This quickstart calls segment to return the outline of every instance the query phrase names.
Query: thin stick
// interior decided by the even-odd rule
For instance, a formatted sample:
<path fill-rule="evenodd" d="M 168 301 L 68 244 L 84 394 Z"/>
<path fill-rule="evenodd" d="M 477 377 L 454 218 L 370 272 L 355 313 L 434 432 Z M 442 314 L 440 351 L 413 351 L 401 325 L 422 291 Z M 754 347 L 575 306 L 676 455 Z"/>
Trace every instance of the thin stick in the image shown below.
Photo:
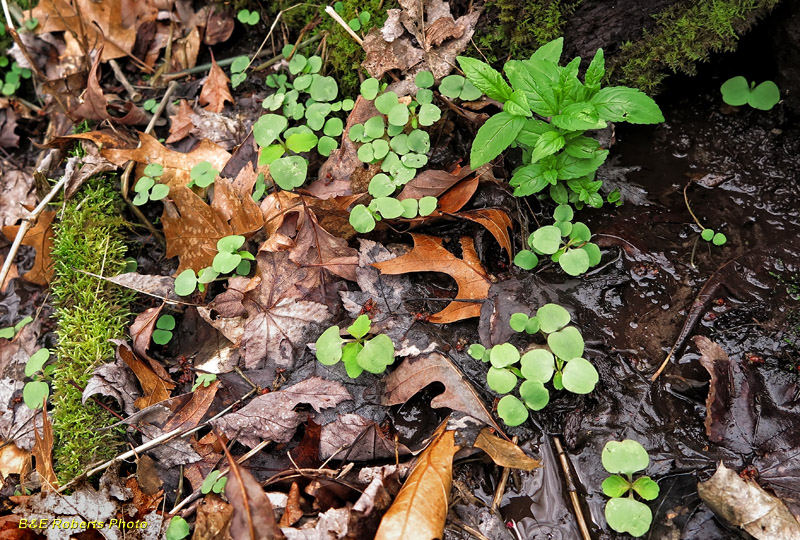
<path fill-rule="evenodd" d="M 121 83 L 129 95 L 133 102 L 139 102 L 142 98 L 142 94 L 135 89 L 127 78 L 117 62 L 113 58 L 108 62 L 111 67 L 117 80 Z"/>
<path fill-rule="evenodd" d="M 64 175 L 54 187 L 50 191 L 28 217 L 24 218 L 8 254 L 0 271 L 0 283 L 4 283 L 7 276 L 10 270 L 11 265 L 21 245 L 25 235 L 30 228 L 32 224 L 44 210 L 50 202 L 65 185 L 72 175 L 73 168 L 68 167 Z"/>
<path fill-rule="evenodd" d="M 7 0 L 2 0 L 2 5 L 6 22 L 6 26 L 9 30 L 14 28 L 13 23 L 9 9 L 8 5 Z"/>
<path fill-rule="evenodd" d="M 273 31 L 280 19 L 283 13 L 282 9 L 277 15 L 269 30 L 268 34 L 267 34 L 254 55 L 251 57 L 249 62 L 243 71 L 246 72 L 250 67 L 254 61 L 259 55 L 262 52 L 263 48 L 271 36 Z"/>
<path fill-rule="evenodd" d="M 284 59 L 284 55 L 282 53 L 253 68 L 252 71 L 261 71 L 268 68 Z M 322 34 L 318 34 L 302 42 L 295 47 L 295 51 L 296 50 L 314 43 L 322 39 Z"/>
<path fill-rule="evenodd" d="M 342 28 L 346 30 L 353 39 L 357 42 L 359 46 L 363 46 L 363 41 L 349 26 L 331 6 L 326 6 L 325 12 L 335 20 Z"/>
<path fill-rule="evenodd" d="M 508 480 L 510 473 L 510 468 L 504 467 L 494 496 L 492 502 L 492 510 L 499 514 L 499 508 Z M 514 436 L 511 441 L 516 445 L 518 441 L 518 436 Z"/>
<path fill-rule="evenodd" d="M 552 439 L 554 443 L 563 472 L 575 515 L 583 540 L 591 540 L 591 537 L 580 504 L 576 487 L 571 474 L 568 460 L 561 444 L 560 440 L 557 436 L 553 436 Z"/>

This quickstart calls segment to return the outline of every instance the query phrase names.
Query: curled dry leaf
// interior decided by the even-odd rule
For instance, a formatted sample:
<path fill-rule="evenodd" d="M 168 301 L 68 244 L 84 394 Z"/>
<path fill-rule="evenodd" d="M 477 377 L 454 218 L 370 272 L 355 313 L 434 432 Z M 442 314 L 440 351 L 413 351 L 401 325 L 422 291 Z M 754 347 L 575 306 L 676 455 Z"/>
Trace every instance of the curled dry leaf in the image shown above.
<path fill-rule="evenodd" d="M 205 105 L 206 110 L 218 113 L 223 111 L 225 100 L 233 104 L 234 101 L 228 87 L 229 79 L 218 65 L 212 57 L 212 65 L 208 77 L 201 90 L 199 101 L 200 105 Z"/>
<path fill-rule="evenodd" d="M 217 495 L 213 493 L 209 493 L 197 509 L 194 532 L 192 540 L 222 540 L 227 537 L 233 512 L 233 507 Z"/>
<path fill-rule="evenodd" d="M 425 235 L 413 234 L 414 248 L 409 253 L 385 262 L 373 264 L 382 274 L 403 274 L 413 272 L 441 272 L 450 275 L 458 284 L 457 298 L 479 300 L 475 302 L 452 301 L 445 309 L 427 318 L 431 323 L 449 323 L 468 318 L 480 316 L 481 301 L 487 298 L 491 283 L 487 273 L 482 266 L 474 249 L 472 238 L 462 237 L 461 241 L 464 258 L 460 260 L 442 246 L 442 239 Z"/>
<path fill-rule="evenodd" d="M 169 136 L 166 140 L 167 144 L 179 141 L 188 136 L 195 127 L 191 117 L 193 112 L 191 107 L 185 99 L 181 99 L 178 111 L 176 114 L 170 117 L 170 123 Z"/>
<path fill-rule="evenodd" d="M 78 120 L 85 119 L 95 121 L 113 120 L 126 125 L 135 125 L 147 123 L 148 118 L 141 109 L 130 103 L 126 104 L 126 114 L 121 117 L 114 117 L 107 111 L 109 103 L 104 94 L 99 82 L 98 75 L 99 64 L 102 56 L 103 47 L 101 46 L 89 73 L 86 90 L 82 97 L 83 101 L 78 107 L 70 111 L 72 117 Z"/>
<path fill-rule="evenodd" d="M 52 454 L 54 441 L 53 434 L 52 425 L 47 414 L 46 399 L 41 413 L 42 421 L 42 436 L 39 435 L 38 429 L 34 429 L 35 443 L 32 453 L 36 460 L 36 470 L 40 475 L 43 482 L 42 487 L 42 491 L 52 491 L 58 488 L 58 481 L 54 469 Z"/>
<path fill-rule="evenodd" d="M 131 325 L 129 330 L 132 340 L 134 353 L 141 357 L 148 357 L 147 351 L 150 345 L 152 335 L 155 329 L 155 325 L 163 307 L 163 303 L 161 306 L 149 308 L 137 316 Z"/>
<path fill-rule="evenodd" d="M 82 404 L 86 402 L 92 395 L 98 394 L 114 398 L 120 405 L 122 409 L 128 416 L 135 413 L 135 401 L 142 396 L 136 386 L 136 379 L 131 371 L 119 357 L 114 362 L 102 365 L 96 369 L 86 385 L 82 394 Z"/>
<path fill-rule="evenodd" d="M 23 275 L 23 279 L 35 284 L 45 286 L 52 280 L 55 271 L 51 256 L 51 251 L 54 245 L 54 235 L 52 223 L 56 215 L 56 211 L 48 211 L 44 210 L 38 217 L 34 226 L 27 231 L 22 241 L 22 245 L 26 245 L 34 247 L 36 251 L 33 267 Z M 18 231 L 20 226 L 6 226 L 1 230 L 8 240 L 13 241 Z"/>
<path fill-rule="evenodd" d="M 482 449 L 498 466 L 529 471 L 542 466 L 540 462 L 527 456 L 519 446 L 507 440 L 496 436 L 489 427 L 485 427 L 480 432 L 473 445 L 474 447 Z"/>
<path fill-rule="evenodd" d="M 378 459 L 393 458 L 398 455 L 406 455 L 411 452 L 406 446 L 395 440 L 391 440 L 385 435 L 376 422 L 354 413 L 350 413 L 338 417 L 336 420 L 323 426 L 321 431 L 319 448 L 320 458 L 325 459 L 334 458 L 349 461 L 369 461 Z"/>
<path fill-rule="evenodd" d="M 454 431 L 446 431 L 443 425 L 431 443 L 420 456 L 417 462 L 393 503 L 384 516 L 374 540 L 431 540 L 437 538 L 442 538 L 448 510 L 449 496 L 452 483 L 452 466 L 453 456 L 459 448 L 454 444 Z"/>
<path fill-rule="evenodd" d="M 167 399 L 168 399 L 175 384 L 161 367 L 162 374 L 156 372 L 153 367 L 153 363 L 148 363 L 138 358 L 128 346 L 123 342 L 118 342 L 117 353 L 118 358 L 125 362 L 134 373 L 139 381 L 143 391 L 143 397 L 136 400 L 135 405 L 139 410 Z"/>
<path fill-rule="evenodd" d="M 457 216 L 473 221 L 482 225 L 490 232 L 500 245 L 507 253 L 510 261 L 512 255 L 512 249 L 509 231 L 512 227 L 512 221 L 506 212 L 498 209 L 490 209 L 488 208 L 462 212 L 458 212 Z"/>
<path fill-rule="evenodd" d="M 463 167 L 452 173 L 447 172 L 443 170 L 428 170 L 424 171 L 408 182 L 397 196 L 398 201 L 411 198 L 418 199 L 427 196 L 439 197 L 455 185 L 464 178 L 470 175 L 473 171 L 468 167 Z"/>

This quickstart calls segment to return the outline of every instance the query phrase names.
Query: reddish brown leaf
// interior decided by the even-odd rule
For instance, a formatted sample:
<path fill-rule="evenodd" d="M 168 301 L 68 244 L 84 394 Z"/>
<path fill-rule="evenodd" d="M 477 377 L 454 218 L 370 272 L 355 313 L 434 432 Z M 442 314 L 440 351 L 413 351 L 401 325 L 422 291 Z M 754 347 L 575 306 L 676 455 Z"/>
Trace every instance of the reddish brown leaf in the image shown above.
<path fill-rule="evenodd" d="M 9 271 L 4 281 L 0 286 L 0 292 L 5 292 L 7 288 L 11 281 L 19 276 L 18 272 L 17 265 L 12 263 L 10 266 Z M 4 264 L 4 260 L 0 261 L 0 265 Z"/>
<path fill-rule="evenodd" d="M 185 99 L 182 99 L 177 113 L 170 118 L 170 123 L 169 136 L 166 140 L 166 143 L 171 143 L 179 141 L 188 136 L 195 126 L 191 118 L 192 108 Z"/>
<path fill-rule="evenodd" d="M 29 282 L 44 286 L 48 284 L 54 275 L 54 268 L 51 256 L 51 251 L 54 244 L 54 233 L 52 227 L 52 223 L 56 215 L 56 211 L 43 211 L 38 217 L 34 227 L 28 230 L 23 239 L 22 244 L 34 247 L 36 251 L 35 259 L 32 269 L 24 274 L 23 278 Z M 2 229 L 3 234 L 12 242 L 15 238 L 20 226 L 7 226 Z"/>
<path fill-rule="evenodd" d="M 34 427 L 35 442 L 32 453 L 36 461 L 36 471 L 40 474 L 43 481 L 42 487 L 42 491 L 52 491 L 58 488 L 58 483 L 53 464 L 52 453 L 54 441 L 52 425 L 46 411 L 46 399 L 42 411 L 42 435 L 40 436 L 38 430 Z"/>
<path fill-rule="evenodd" d="M 300 506 L 300 491 L 296 482 L 292 482 L 289 493 L 286 507 L 280 521 L 280 527 L 290 527 L 302 518 L 304 514 Z"/>
<path fill-rule="evenodd" d="M 88 78 L 86 91 L 83 96 L 83 100 L 80 106 L 73 110 L 72 113 L 77 119 L 85 119 L 97 121 L 101 121 L 109 118 L 107 110 L 108 103 L 100 86 L 97 73 L 101 56 L 98 54 L 93 63 Z"/>
<path fill-rule="evenodd" d="M 503 249 L 505 249 L 510 259 L 512 252 L 511 240 L 509 235 L 509 231 L 512 227 L 512 221 L 506 212 L 496 209 L 480 209 L 458 213 L 457 216 L 465 218 L 483 225 L 494 237 Z"/>
<path fill-rule="evenodd" d="M 132 340 L 134 353 L 141 357 L 148 357 L 147 351 L 149 348 L 152 336 L 155 329 L 155 325 L 163 307 L 163 303 L 161 306 L 150 308 L 139 314 L 131 325 L 129 330 Z"/>
<path fill-rule="evenodd" d="M 206 110 L 218 113 L 224 109 L 224 102 L 227 101 L 233 104 L 234 100 L 228 88 L 229 79 L 228 78 L 212 57 L 212 65 L 207 79 L 202 88 L 199 98 L 200 105 L 204 105 Z"/>
<path fill-rule="evenodd" d="M 464 258 L 460 260 L 442 246 L 442 239 L 413 233 L 414 247 L 412 251 L 394 259 L 372 265 L 384 274 L 403 274 L 413 272 L 441 272 L 450 275 L 458 284 L 457 298 L 483 300 L 487 298 L 491 283 L 475 252 L 471 238 L 462 237 L 461 241 Z M 440 323 L 449 323 L 468 318 L 480 316 L 481 302 L 469 302 L 453 301 L 443 310 L 429 317 L 429 322 Z"/>
<path fill-rule="evenodd" d="M 206 21 L 206 25 L 203 42 L 208 45 L 213 45 L 227 41 L 231 36 L 235 26 L 233 17 L 229 11 L 221 11 L 215 6 Z"/>
<path fill-rule="evenodd" d="M 406 184 L 396 199 L 401 200 L 412 198 L 419 199 L 426 196 L 438 197 L 444 193 L 473 171 L 467 167 L 463 167 L 456 173 L 451 173 L 441 170 L 427 170 L 422 172 Z"/>
<path fill-rule="evenodd" d="M 138 358 L 128 346 L 124 343 L 119 343 L 117 350 L 118 357 L 127 364 L 134 373 L 139 381 L 143 391 L 143 397 L 136 400 L 135 404 L 138 409 L 143 409 L 146 407 L 162 401 L 169 398 L 172 390 L 175 386 L 174 382 L 170 379 L 166 379 L 159 376 L 153 368 L 147 363 Z"/>
<path fill-rule="evenodd" d="M 227 447 L 223 446 L 231 470 L 225 490 L 225 494 L 233 509 L 230 533 L 234 540 L 270 540 L 284 537 L 276 522 L 271 503 L 257 480 L 247 471 L 239 466 L 229 453 Z"/>
<path fill-rule="evenodd" d="M 207 386 L 201 385 L 192 393 L 192 397 L 183 407 L 179 408 L 163 427 L 163 430 L 168 432 L 179 427 L 183 429 L 190 429 L 195 427 L 202 420 L 212 403 L 218 390 L 220 381 L 216 380 Z"/>
<path fill-rule="evenodd" d="M 437 212 L 442 214 L 458 212 L 472 197 L 477 189 L 479 182 L 479 178 L 477 177 L 469 177 L 462 180 L 445 193 L 442 197 L 439 198 Z"/>
<path fill-rule="evenodd" d="M 209 493 L 205 498 L 197 510 L 197 516 L 195 522 L 192 540 L 224 540 L 230 536 L 225 532 L 229 530 L 233 509 L 231 505 L 227 503 L 220 497 L 213 493 Z"/>
<path fill-rule="evenodd" d="M 432 442 L 420 456 L 417 462 L 393 503 L 384 516 L 374 540 L 429 540 L 443 537 L 449 502 L 449 498 L 452 481 L 452 463 L 454 454 L 459 448 L 455 443 L 454 431 L 443 431 L 447 425 L 443 425 Z"/>
<path fill-rule="evenodd" d="M 527 456 L 520 447 L 512 442 L 494 435 L 490 427 L 485 427 L 480 432 L 473 445 L 475 447 L 484 450 L 498 466 L 529 471 L 542 466 L 540 462 Z"/>

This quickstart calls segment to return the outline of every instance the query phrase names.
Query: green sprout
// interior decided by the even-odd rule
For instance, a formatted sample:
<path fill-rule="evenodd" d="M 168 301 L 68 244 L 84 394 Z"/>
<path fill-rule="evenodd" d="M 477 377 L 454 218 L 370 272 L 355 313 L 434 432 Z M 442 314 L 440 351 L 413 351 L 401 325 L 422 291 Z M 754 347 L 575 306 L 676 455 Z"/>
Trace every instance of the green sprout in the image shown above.
<path fill-rule="evenodd" d="M 245 56 L 238 56 L 233 62 L 230 67 L 231 73 L 231 83 L 233 88 L 236 88 L 246 80 L 247 76 L 245 72 L 250 63 L 249 57 Z"/>
<path fill-rule="evenodd" d="M 693 211 L 689 203 L 687 191 L 691 181 L 684 188 L 683 192 L 685 204 L 689 213 L 697 225 L 700 229 L 700 236 L 704 241 L 709 242 L 716 246 L 723 246 L 727 241 L 726 235 L 720 232 L 717 232 L 712 229 L 703 226 Z M 697 246 L 697 240 L 695 240 L 690 259 L 690 263 L 694 268 L 694 258 Z"/>
<path fill-rule="evenodd" d="M 252 26 L 256 25 L 260 20 L 260 14 L 257 10 L 240 9 L 237 14 L 237 18 L 240 23 Z"/>
<path fill-rule="evenodd" d="M 772 81 L 764 81 L 756 87 L 755 82 L 748 83 L 747 79 L 741 76 L 736 76 L 724 82 L 720 88 L 723 100 L 727 105 L 736 106 L 749 105 L 753 108 L 766 111 L 772 109 L 780 100 L 780 91 L 777 85 Z"/>
<path fill-rule="evenodd" d="M 630 534 L 635 537 L 640 537 L 647 533 L 652 522 L 652 512 L 648 506 L 634 498 L 634 494 L 648 501 L 656 499 L 659 494 L 659 485 L 648 476 L 640 476 L 634 481 L 633 474 L 646 469 L 649 465 L 649 455 L 639 442 L 631 440 L 607 442 L 602 451 L 601 458 L 603 466 L 611 475 L 602 482 L 602 489 L 605 495 L 611 498 L 606 504 L 605 513 L 606 520 L 611 528 L 618 532 Z"/>
<path fill-rule="evenodd" d="M 9 327 L 0 328 L 0 338 L 11 340 L 28 324 L 33 321 L 33 317 L 27 316 L 18 322 L 14 325 Z"/>
<path fill-rule="evenodd" d="M 214 381 L 217 379 L 217 375 L 212 373 L 205 373 L 198 375 L 193 385 L 191 390 L 193 391 L 197 390 L 200 386 L 207 387 Z"/>
<path fill-rule="evenodd" d="M 201 486 L 201 491 L 203 494 L 214 493 L 220 494 L 224 491 L 227 481 L 227 477 L 221 476 L 221 472 L 218 470 L 212 470 L 204 480 Z"/>
<path fill-rule="evenodd" d="M 342 339 L 341 330 L 338 326 L 332 326 L 325 330 L 316 341 L 316 357 L 322 364 L 331 366 L 336 364 L 341 360 L 349 377 L 356 378 L 364 371 L 376 374 L 383 373 L 389 365 L 394 362 L 395 349 L 391 339 L 386 334 L 378 334 L 369 339 L 365 339 L 371 328 L 371 321 L 367 315 L 361 315 L 346 329 L 353 339 Z"/>
<path fill-rule="evenodd" d="M 221 238 L 217 243 L 217 253 L 212 262 L 212 266 L 204 268 L 197 273 L 191 268 L 183 270 L 175 279 L 174 286 L 175 293 L 180 296 L 189 296 L 196 290 L 205 291 L 205 285 L 214 281 L 222 274 L 229 274 L 233 272 L 240 276 L 245 276 L 251 272 L 251 261 L 256 259 L 250 252 L 240 249 L 245 244 L 245 236 L 232 235 Z"/>
<path fill-rule="evenodd" d="M 0 93 L 6 96 L 14 95 L 20 87 L 23 80 L 30 79 L 32 75 L 32 71 L 27 68 L 23 68 L 16 62 L 11 63 L 11 69 L 5 73 L 0 89 Z M 4 56 L 0 56 L 0 67 L 7 67 L 9 62 L 8 58 Z"/>
<path fill-rule="evenodd" d="M 168 525 L 165 531 L 165 536 L 166 540 L 181 540 L 189 536 L 190 530 L 188 522 L 183 518 L 179 516 L 173 516 Z"/>
<path fill-rule="evenodd" d="M 173 335 L 172 329 L 174 330 L 176 323 L 173 316 L 168 314 L 160 316 L 156 323 L 156 330 L 153 331 L 152 338 L 153 342 L 159 345 L 166 345 L 172 339 Z"/>
<path fill-rule="evenodd" d="M 149 201 L 156 201 L 161 200 L 168 196 L 169 192 L 169 187 L 165 184 L 159 183 L 160 178 L 163 174 L 163 166 L 155 163 L 150 163 L 144 169 L 144 175 L 139 179 L 134 187 L 136 195 L 131 203 L 137 206 L 143 205 Z"/>
<path fill-rule="evenodd" d="M 143 102 L 142 106 L 144 110 L 150 112 L 150 113 L 154 113 L 158 106 L 158 101 L 155 99 L 147 99 L 147 100 Z"/>
<path fill-rule="evenodd" d="M 27 407 L 34 410 L 42 407 L 43 403 L 49 396 L 49 385 L 41 379 L 42 376 L 51 373 L 53 366 L 44 369 L 45 363 L 49 360 L 51 353 L 48 349 L 42 348 L 31 355 L 26 364 L 25 371 L 25 376 L 34 379 L 25 384 L 23 390 L 23 400 Z"/>
<path fill-rule="evenodd" d="M 587 394 L 593 391 L 599 379 L 597 372 L 593 365 L 583 357 L 584 341 L 579 330 L 573 326 L 567 326 L 572 318 L 565 308 L 556 304 L 546 304 L 538 309 L 536 315 L 531 317 L 523 313 L 514 313 L 510 320 L 510 325 L 515 331 L 530 334 L 541 333 L 546 339 L 547 346 L 532 349 L 521 355 L 518 349 L 510 343 L 504 343 L 488 349 L 479 344 L 471 344 L 467 353 L 474 358 L 490 363 L 486 381 L 491 389 L 500 394 L 509 394 L 500 399 L 497 406 L 498 414 L 508 426 L 521 425 L 528 417 L 528 409 L 541 410 L 549 403 L 550 394 L 545 384 L 551 382 L 554 389 L 567 391 L 578 394 Z M 519 379 L 523 379 L 518 391 L 520 398 L 510 394 L 517 386 Z"/>
<path fill-rule="evenodd" d="M 214 169 L 212 164 L 207 161 L 202 161 L 193 166 L 190 172 L 190 181 L 187 185 L 187 187 L 191 187 L 196 186 L 201 188 L 205 188 L 211 185 L 215 181 L 218 171 Z"/>

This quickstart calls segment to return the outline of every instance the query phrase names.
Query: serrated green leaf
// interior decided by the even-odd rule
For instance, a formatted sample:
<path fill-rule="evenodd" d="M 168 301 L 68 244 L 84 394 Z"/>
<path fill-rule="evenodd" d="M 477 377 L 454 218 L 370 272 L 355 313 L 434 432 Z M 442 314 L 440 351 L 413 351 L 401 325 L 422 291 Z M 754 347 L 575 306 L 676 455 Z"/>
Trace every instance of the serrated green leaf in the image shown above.
<path fill-rule="evenodd" d="M 491 98 L 499 101 L 504 102 L 510 98 L 513 92 L 512 88 L 508 85 L 499 72 L 487 64 L 477 59 L 462 56 L 458 56 L 457 60 L 467 79 L 479 90 Z"/>
<path fill-rule="evenodd" d="M 653 99 L 637 89 L 625 87 L 605 87 L 593 96 L 590 101 L 598 112 L 600 119 L 616 122 L 624 121 L 636 124 L 652 124 L 664 122 L 664 118 L 660 109 Z"/>
<path fill-rule="evenodd" d="M 470 168 L 476 169 L 494 159 L 510 146 L 525 123 L 526 118 L 501 112 L 489 118 L 478 131 L 472 145 L 470 156 Z"/>

